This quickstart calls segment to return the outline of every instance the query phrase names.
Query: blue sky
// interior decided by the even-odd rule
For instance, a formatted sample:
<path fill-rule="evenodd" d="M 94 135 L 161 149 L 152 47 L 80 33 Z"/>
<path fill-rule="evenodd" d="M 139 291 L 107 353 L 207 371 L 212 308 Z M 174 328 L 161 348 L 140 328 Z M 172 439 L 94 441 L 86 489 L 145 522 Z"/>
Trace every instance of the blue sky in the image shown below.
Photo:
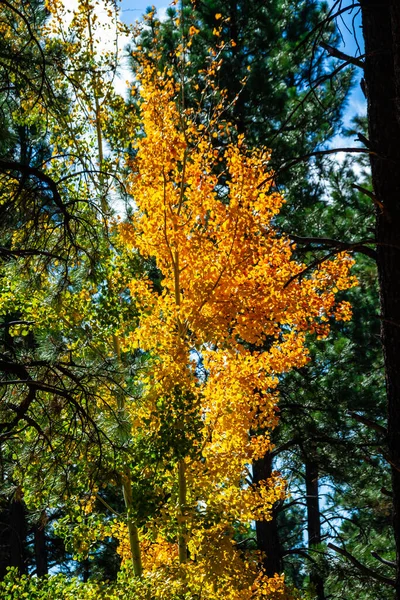
<path fill-rule="evenodd" d="M 337 23 L 341 37 L 340 49 L 347 54 L 351 56 L 359 56 L 364 53 L 363 38 L 361 24 L 361 13 L 359 8 L 354 8 L 349 13 L 345 13 L 337 19 Z M 348 105 L 344 116 L 345 126 L 349 125 L 351 118 L 356 114 L 366 114 L 366 101 L 360 87 L 360 83 L 362 75 L 361 69 L 357 68 L 355 74 L 355 84 L 348 101 Z M 329 0 L 328 4 L 332 7 L 336 3 L 335 0 Z"/>
<path fill-rule="evenodd" d="M 155 0 L 151 1 L 145 0 L 121 0 L 122 20 L 128 23 L 132 23 L 141 17 L 142 14 L 146 12 L 146 8 L 152 6 L 156 6 L 157 10 L 161 9 L 165 9 L 169 4 L 168 0 Z"/>

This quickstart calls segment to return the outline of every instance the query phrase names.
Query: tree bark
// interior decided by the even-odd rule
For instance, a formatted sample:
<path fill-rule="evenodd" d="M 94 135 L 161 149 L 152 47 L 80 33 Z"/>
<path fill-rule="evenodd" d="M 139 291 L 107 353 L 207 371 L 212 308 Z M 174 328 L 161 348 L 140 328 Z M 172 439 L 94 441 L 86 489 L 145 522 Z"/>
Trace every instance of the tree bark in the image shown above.
<path fill-rule="evenodd" d="M 382 322 L 381 335 L 384 356 L 388 405 L 388 449 L 392 472 L 393 498 L 393 523 L 397 557 L 396 595 L 394 600 L 400 600 L 400 580 L 399 567 L 400 545 L 400 287 L 400 97 L 400 10 L 398 0 L 361 0 L 362 17 L 366 56 L 365 61 L 365 77 L 368 113 L 369 137 L 372 149 L 376 154 L 371 156 L 372 181 L 376 200 L 376 226 L 377 258 Z"/>
<path fill-rule="evenodd" d="M 240 72 L 242 56 L 241 58 L 241 41 L 239 38 L 239 25 L 238 23 L 239 9 L 237 0 L 230 0 L 229 5 L 229 19 L 230 39 L 234 42 L 234 46 L 231 49 L 233 60 L 233 67 L 236 72 Z M 237 129 L 239 133 L 245 133 L 245 111 L 243 85 L 235 77 L 232 81 L 232 92 L 233 92 L 231 100 L 236 97 L 233 107 Z"/>
<path fill-rule="evenodd" d="M 19 497 L 18 491 L 11 503 L 9 517 L 9 537 L 10 559 L 10 566 L 15 567 L 18 569 L 19 574 L 26 574 L 26 540 L 27 530 L 26 523 L 25 508 L 22 501 Z"/>
<path fill-rule="evenodd" d="M 305 465 L 306 500 L 307 512 L 308 546 L 310 550 L 321 543 L 321 529 L 319 503 L 319 477 L 318 462 L 306 456 Z M 310 582 L 314 588 L 317 595 L 318 600 L 325 600 L 324 587 L 323 579 L 312 564 L 310 568 Z"/>
<path fill-rule="evenodd" d="M 82 578 L 84 583 L 88 582 L 90 575 L 90 563 L 89 558 L 87 558 L 82 561 L 83 572 L 82 570 Z"/>
<path fill-rule="evenodd" d="M 257 521 L 256 526 L 257 548 L 264 553 L 263 566 L 268 576 L 272 577 L 276 573 L 281 574 L 283 570 L 282 550 L 279 535 L 277 521 L 277 505 L 274 505 L 272 512 L 272 519 L 268 521 Z M 253 481 L 255 484 L 270 477 L 272 472 L 272 455 L 269 453 L 261 459 L 254 462 L 253 467 Z"/>
<path fill-rule="evenodd" d="M 43 511 L 41 518 L 39 522 L 35 524 L 34 529 L 34 550 L 36 566 L 36 573 L 38 577 L 43 576 L 48 574 L 48 556 L 45 531 L 46 516 Z"/>

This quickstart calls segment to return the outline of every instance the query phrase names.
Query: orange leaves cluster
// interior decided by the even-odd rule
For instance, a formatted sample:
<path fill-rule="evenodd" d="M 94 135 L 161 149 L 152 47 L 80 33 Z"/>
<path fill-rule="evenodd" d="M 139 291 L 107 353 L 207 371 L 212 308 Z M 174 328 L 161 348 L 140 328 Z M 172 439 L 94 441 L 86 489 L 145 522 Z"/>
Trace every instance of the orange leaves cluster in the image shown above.
<path fill-rule="evenodd" d="M 205 117 L 200 110 L 183 109 L 182 87 L 170 76 L 145 63 L 140 76 L 141 137 L 135 142 L 136 157 L 131 161 L 127 187 L 134 199 L 134 211 L 129 221 L 119 225 L 120 247 L 127 253 L 136 253 L 154 260 L 162 277 L 162 291 L 155 294 L 151 280 L 133 279 L 128 287 L 139 308 L 139 327 L 121 341 L 123 350 L 140 348 L 153 355 L 142 378 L 143 402 L 141 416 L 134 421 L 140 429 L 140 417 L 152 415 L 153 424 L 157 397 L 173 395 L 177 389 L 189 396 L 196 410 L 187 409 L 191 419 L 197 418 L 203 427 L 197 455 L 184 458 L 188 492 L 185 520 L 186 536 L 192 555 L 202 555 L 203 572 L 212 552 L 219 552 L 219 561 L 228 568 L 223 558 L 225 551 L 217 540 L 222 522 L 225 532 L 221 539 L 233 548 L 233 525 L 269 518 L 272 504 L 285 495 L 284 485 L 277 474 L 255 486 L 248 483 L 251 478 L 251 464 L 270 450 L 269 432 L 277 425 L 277 387 L 280 374 L 308 362 L 305 333 L 327 334 L 329 320 L 335 313 L 343 319 L 350 317 L 347 303 L 336 307 L 335 292 L 351 287 L 356 281 L 348 274 L 353 262 L 346 253 L 323 263 L 313 273 L 292 258 L 293 244 L 274 227 L 274 220 L 285 199 L 273 189 L 273 174 L 268 167 L 269 153 L 266 149 L 248 150 L 241 135 L 230 141 L 219 127 L 204 126 Z M 216 538 L 202 547 L 202 536 Z M 201 523 L 203 517 L 208 521 L 207 535 Z"/>
<path fill-rule="evenodd" d="M 335 302 L 334 291 L 352 286 L 348 274 L 352 261 L 345 255 L 324 263 L 312 276 L 287 283 L 306 268 L 291 259 L 292 247 L 287 238 L 278 235 L 273 226 L 273 218 L 279 211 L 283 202 L 282 196 L 271 189 L 273 175 L 268 169 L 268 152 L 261 150 L 247 152 L 242 138 L 217 150 L 211 135 L 203 132 L 190 111 L 182 112 L 176 102 L 178 91 L 173 80 L 155 72 L 147 64 L 142 75 L 141 106 L 144 137 L 136 142 L 137 156 L 131 165 L 132 171 L 128 184 L 137 208 L 131 223 L 121 226 L 121 239 L 146 257 L 155 257 L 163 276 L 164 296 L 157 301 L 164 314 L 175 312 L 185 330 L 191 332 L 192 343 L 199 344 L 229 338 L 229 344 L 237 348 L 236 338 L 252 344 L 261 344 L 266 336 L 279 337 L 285 324 L 292 330 L 305 331 L 322 318 L 331 316 Z M 223 159 L 225 170 L 217 172 L 215 152 Z"/>

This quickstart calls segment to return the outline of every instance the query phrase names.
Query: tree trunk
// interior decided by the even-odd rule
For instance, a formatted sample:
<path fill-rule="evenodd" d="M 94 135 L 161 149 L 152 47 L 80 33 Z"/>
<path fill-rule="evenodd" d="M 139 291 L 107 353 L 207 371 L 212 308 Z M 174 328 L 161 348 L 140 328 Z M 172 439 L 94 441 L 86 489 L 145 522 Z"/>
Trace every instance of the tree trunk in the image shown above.
<path fill-rule="evenodd" d="M 230 0 L 229 5 L 229 22 L 230 38 L 234 44 L 231 50 L 233 61 L 232 65 L 234 72 L 239 73 L 241 69 L 243 57 L 241 55 L 241 40 L 239 40 L 238 15 L 238 5 L 237 0 Z M 235 123 L 239 133 L 245 133 L 245 109 L 243 87 L 242 83 L 235 78 L 232 79 L 232 93 L 231 101 L 236 98 L 233 107 L 235 118 Z"/>
<path fill-rule="evenodd" d="M 308 547 L 312 551 L 313 547 L 318 546 L 321 542 L 321 530 L 319 504 L 319 480 L 318 463 L 311 458 L 306 457 L 305 468 L 306 497 L 307 515 Z M 310 582 L 315 589 L 318 600 L 325 600 L 324 587 L 323 580 L 320 575 L 315 569 L 311 562 L 310 575 Z"/>
<path fill-rule="evenodd" d="M 26 541 L 27 529 L 26 525 L 25 508 L 17 492 L 15 497 L 12 501 L 10 507 L 9 520 L 9 537 L 10 559 L 10 566 L 17 568 L 20 574 L 26 574 Z"/>
<path fill-rule="evenodd" d="M 87 558 L 82 561 L 83 572 L 82 570 L 82 578 L 84 583 L 88 582 L 90 575 L 90 563 L 89 558 Z"/>
<path fill-rule="evenodd" d="M 389 458 L 392 468 L 393 502 L 393 522 L 397 556 L 396 592 L 395 600 L 400 600 L 399 558 L 400 554 L 400 286 L 400 85 L 400 11 L 398 0 L 361 0 L 362 14 L 366 56 L 365 61 L 365 79 L 368 110 L 369 137 L 372 151 L 377 155 L 371 155 L 372 181 L 376 200 L 376 223 L 377 263 L 379 280 L 381 311 L 381 337 L 384 355 L 388 404 L 388 444 Z"/>
<path fill-rule="evenodd" d="M 268 576 L 272 577 L 276 573 L 281 574 L 283 570 L 282 553 L 277 523 L 277 506 L 275 505 L 272 510 L 272 519 L 268 521 L 256 521 L 256 527 L 257 547 L 264 553 L 263 566 Z M 257 483 L 270 477 L 272 472 L 272 456 L 269 452 L 265 457 L 254 462 L 253 467 L 253 482 Z"/>
<path fill-rule="evenodd" d="M 47 550 L 45 530 L 46 516 L 43 511 L 41 518 L 39 522 L 35 524 L 34 529 L 34 548 L 36 567 L 36 573 L 38 577 L 43 576 L 48 574 L 48 554 Z"/>

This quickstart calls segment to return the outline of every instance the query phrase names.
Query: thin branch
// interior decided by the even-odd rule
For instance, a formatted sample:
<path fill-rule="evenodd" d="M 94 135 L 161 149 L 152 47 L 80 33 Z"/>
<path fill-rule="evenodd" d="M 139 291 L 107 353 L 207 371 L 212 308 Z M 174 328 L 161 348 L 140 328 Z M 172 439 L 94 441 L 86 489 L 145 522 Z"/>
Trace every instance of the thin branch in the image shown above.
<path fill-rule="evenodd" d="M 348 6 L 340 8 L 337 12 L 333 13 L 334 7 L 329 11 L 328 16 L 319 22 L 305 37 L 298 45 L 295 50 L 298 50 L 302 46 L 307 43 L 318 30 L 323 30 L 324 26 L 346 12 L 350 12 L 352 10 L 361 6 L 359 3 L 354 3 Z"/>
<path fill-rule="evenodd" d="M 316 562 L 314 558 L 309 554 L 308 549 L 304 548 L 294 548 L 292 549 L 288 549 L 283 552 L 282 557 L 293 555 L 299 555 L 308 560 L 314 563 Z"/>
<path fill-rule="evenodd" d="M 314 261 L 308 266 L 304 269 L 295 275 L 290 278 L 284 285 L 284 289 L 288 287 L 291 283 L 297 279 L 302 279 L 306 274 L 314 269 L 324 262 L 332 257 L 339 252 L 344 250 L 336 248 L 327 254 L 323 257 Z"/>
<path fill-rule="evenodd" d="M 350 251 L 361 253 L 376 261 L 376 252 L 364 244 L 375 244 L 375 240 L 363 240 L 355 242 L 343 242 L 339 240 L 329 238 L 307 237 L 302 237 L 294 235 L 290 235 L 289 238 L 295 242 L 302 244 L 306 243 L 311 244 L 317 244 L 332 248 L 337 247 L 341 251 Z"/>
<path fill-rule="evenodd" d="M 278 447 L 274 448 L 273 452 L 272 450 L 271 452 L 271 456 L 274 457 L 285 451 L 298 444 L 298 438 L 294 438 L 282 444 Z"/>
<path fill-rule="evenodd" d="M 338 49 L 322 41 L 319 45 L 324 49 L 332 56 L 341 60 L 343 60 L 357 67 L 364 69 L 365 65 L 364 61 L 360 58 L 350 56 L 346 54 Z"/>
<path fill-rule="evenodd" d="M 107 508 L 110 512 L 119 517 L 121 517 L 121 514 L 114 510 L 99 494 L 96 494 L 96 498 Z"/>
<path fill-rule="evenodd" d="M 11 326 L 18 325 L 30 325 L 35 323 L 35 321 L 17 320 L 13 321 L 10 321 L 2 323 L 0 323 L 0 328 L 7 328 Z"/>
<path fill-rule="evenodd" d="M 342 148 L 334 148 L 323 150 L 311 152 L 296 158 L 289 162 L 284 164 L 260 183 L 257 187 L 260 188 L 269 183 L 275 179 L 282 173 L 289 170 L 293 167 L 303 162 L 307 162 L 311 158 L 319 156 L 322 156 L 339 153 L 362 153 L 372 155 L 377 155 L 377 153 L 367 148 L 353 147 L 344 147 Z"/>
<path fill-rule="evenodd" d="M 377 155 L 377 153 L 366 148 L 354 147 L 345 147 L 341 148 L 334 148 L 311 152 L 301 156 L 288 163 L 282 165 L 276 172 L 277 175 L 285 171 L 290 170 L 294 166 L 302 162 L 305 162 L 311 158 L 321 156 L 339 153 L 361 153 L 373 155 Z M 262 182 L 260 186 L 264 183 Z"/>
<path fill-rule="evenodd" d="M 71 217 L 66 209 L 63 201 L 60 195 L 56 182 L 48 175 L 36 168 L 17 162 L 0 159 L 0 170 L 7 171 L 17 171 L 26 176 L 32 176 L 36 178 L 41 182 L 46 184 L 52 193 L 54 202 L 60 210 L 64 217 L 67 223 Z"/>
<path fill-rule="evenodd" d="M 37 249 L 11 249 L 3 247 L 0 247 L 0 255 L 12 257 L 37 256 L 44 256 L 65 262 L 67 260 L 61 256 L 48 251 L 41 250 Z"/>
<path fill-rule="evenodd" d="M 395 587 L 395 580 L 384 576 L 359 562 L 355 557 L 346 550 L 344 548 L 340 548 L 333 544 L 329 542 L 328 547 L 344 557 L 352 564 L 364 574 L 374 579 L 392 587 Z"/>
<path fill-rule="evenodd" d="M 385 559 L 379 555 L 376 551 L 371 551 L 371 556 L 372 556 L 383 564 L 390 566 L 394 568 L 397 568 L 396 562 Z"/>
<path fill-rule="evenodd" d="M 371 191 L 357 184 L 352 184 L 352 188 L 357 190 L 364 194 L 371 199 L 376 206 L 380 209 L 381 213 L 386 215 L 388 218 L 388 215 L 384 205 L 381 201 L 377 199 L 376 195 Z"/>
<path fill-rule="evenodd" d="M 381 434 L 385 436 L 387 435 L 387 430 L 386 428 L 371 420 L 361 415 L 352 411 L 347 411 L 347 413 L 357 421 L 363 424 Z"/>

